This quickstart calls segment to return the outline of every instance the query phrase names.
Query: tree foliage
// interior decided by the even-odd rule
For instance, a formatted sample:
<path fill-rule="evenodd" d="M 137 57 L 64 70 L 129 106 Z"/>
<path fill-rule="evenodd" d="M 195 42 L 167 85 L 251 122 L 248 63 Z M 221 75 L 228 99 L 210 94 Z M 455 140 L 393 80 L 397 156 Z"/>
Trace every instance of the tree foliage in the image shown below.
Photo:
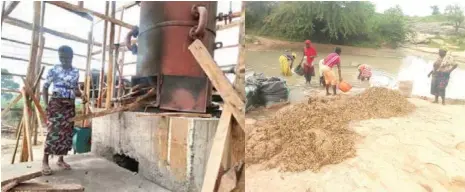
<path fill-rule="evenodd" d="M 441 14 L 438 6 L 436 5 L 434 5 L 430 7 L 432 10 L 432 15 L 440 15 Z"/>
<path fill-rule="evenodd" d="M 458 32 L 458 31 L 465 19 L 464 12 L 462 8 L 457 4 L 452 4 L 454 5 L 448 5 L 445 10 L 445 13 L 444 13 L 448 19 L 452 24 L 454 27 L 456 32 Z"/>
<path fill-rule="evenodd" d="M 257 29 L 260 34 L 295 40 L 311 39 L 316 42 L 342 44 L 356 44 L 369 42 L 375 44 L 382 44 L 384 41 L 392 45 L 397 45 L 406 39 L 406 33 L 409 29 L 401 10 L 397 7 L 391 10 L 387 10 L 385 14 L 379 14 L 375 12 L 375 4 L 365 1 L 323 1 L 289 2 L 281 1 L 266 5 L 258 5 L 263 2 L 255 2 L 254 7 L 248 6 L 247 12 L 253 19 L 252 24 L 245 27 Z M 249 22 L 249 17 L 246 18 L 247 22 Z M 260 19 L 262 23 L 257 24 Z M 264 10 L 270 14 L 262 12 Z"/>
<path fill-rule="evenodd" d="M 19 88 L 19 84 L 14 81 L 13 80 L 12 76 L 8 75 L 1 75 L 1 86 L 2 88 L 13 89 L 17 89 Z M 10 93 L 6 93 L 2 92 L 1 95 L 2 98 L 6 100 L 9 100 L 14 96 Z M 1 72 L 4 73 L 8 73 L 8 70 L 4 69 L 1 69 Z"/>

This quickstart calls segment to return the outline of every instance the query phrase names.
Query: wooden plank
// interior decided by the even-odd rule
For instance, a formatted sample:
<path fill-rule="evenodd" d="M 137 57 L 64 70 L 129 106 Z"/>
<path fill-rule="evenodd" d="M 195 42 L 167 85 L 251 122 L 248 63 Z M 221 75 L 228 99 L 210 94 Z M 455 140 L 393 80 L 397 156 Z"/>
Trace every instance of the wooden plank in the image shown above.
<path fill-rule="evenodd" d="M 245 2 L 242 2 L 242 11 L 240 25 L 239 42 L 240 48 L 239 46 L 239 51 L 238 60 L 235 71 L 236 76 L 233 84 L 235 89 L 239 94 L 240 97 L 242 101 L 245 101 Z"/>
<path fill-rule="evenodd" d="M 187 172 L 187 148 L 188 144 L 187 142 L 188 134 L 188 130 L 189 120 L 185 118 L 170 118 L 170 136 L 169 140 L 170 144 L 169 154 L 169 161 L 170 169 L 177 179 L 182 180 L 186 178 Z"/>
<path fill-rule="evenodd" d="M 128 110 L 133 109 L 140 107 L 141 103 L 145 101 L 149 98 L 155 95 L 156 93 L 155 89 L 151 89 L 149 92 L 144 95 L 140 97 L 134 102 L 126 106 L 109 109 L 85 115 L 79 116 L 73 117 L 75 118 L 70 119 L 70 121 L 78 121 L 86 119 L 94 118 L 103 116 L 111 114 Z"/>
<path fill-rule="evenodd" d="M 106 46 L 103 46 L 102 50 L 102 64 L 100 73 L 99 90 L 99 94 L 97 102 L 97 107 L 101 108 L 103 96 L 104 74 L 105 61 L 106 53 Z M 107 41 L 107 34 L 108 26 L 108 22 L 106 19 L 104 24 L 103 41 L 103 45 L 106 45 Z M 109 12 L 109 3 L 107 0 L 105 8 L 105 15 L 108 16 Z"/>
<path fill-rule="evenodd" d="M 37 56 L 37 61 L 35 65 L 35 69 L 34 73 L 41 77 L 42 73 L 43 73 L 44 67 L 42 67 L 41 68 L 40 63 L 42 60 L 43 50 L 45 42 L 45 38 L 43 36 L 39 35 L 40 39 L 39 44 L 39 48 Z M 37 145 L 38 127 L 39 126 L 34 126 L 33 137 L 33 145 Z M 31 90 L 35 93 L 32 96 L 35 98 L 39 98 L 39 101 L 40 101 L 40 88 L 36 88 Z M 40 115 L 40 111 L 36 106 L 36 113 L 37 117 L 41 116 Z M 40 77 L 39 80 L 38 84 L 40 85 Z M 41 17 L 45 14 L 41 13 Z M 38 118 L 38 122 L 40 122 L 40 118 Z M 44 3 L 42 3 L 42 6 L 46 4 Z M 44 18 L 41 18 L 42 22 L 43 20 L 42 19 Z M 39 106 L 40 106 L 40 102 L 39 102 Z M 37 124 L 40 125 L 40 123 Z"/>
<path fill-rule="evenodd" d="M 114 77 L 114 49 L 110 48 L 109 53 L 109 58 L 107 76 L 106 81 L 107 79 L 107 89 L 106 100 L 105 108 L 107 109 L 111 108 L 112 104 L 111 100 L 113 95 L 114 83 L 113 81 Z M 111 46 L 114 42 L 115 38 L 115 23 L 112 22 L 110 25 L 110 34 L 109 43 Z M 116 2 L 112 0 L 111 5 L 112 3 L 111 10 L 111 18 L 114 19 L 115 17 Z"/>
<path fill-rule="evenodd" d="M 226 105 L 224 109 L 220 118 L 211 149 L 207 164 L 206 170 L 202 187 L 202 192 L 214 192 L 218 176 L 219 169 L 221 168 L 221 164 L 225 153 L 225 149 L 227 142 L 227 138 L 230 137 L 230 133 L 232 116 L 231 106 Z"/>
<path fill-rule="evenodd" d="M 2 27 L 3 25 L 4 19 L 16 8 L 20 1 L 13 1 L 11 2 L 10 2 L 6 8 L 2 10 L 2 19 L 1 17 Z"/>
<path fill-rule="evenodd" d="M 40 116 L 40 120 L 41 118 L 43 122 L 45 125 L 45 113 L 43 109 L 40 104 L 40 102 L 35 96 L 33 91 L 29 85 L 28 86 L 26 80 L 22 79 L 24 84 L 24 88 L 29 97 L 31 98 L 34 103 L 35 106 L 39 112 Z"/>
<path fill-rule="evenodd" d="M 65 33 L 54 30 L 44 27 L 42 28 L 43 32 L 59 37 L 70 40 L 78 42 L 87 44 L 88 43 L 86 39 L 83 39 L 77 36 L 67 33 Z M 6 23 L 22 28 L 30 30 L 32 30 L 33 27 L 31 23 L 14 18 L 10 17 L 6 17 L 4 21 Z M 102 47 L 102 43 L 100 43 L 94 42 L 94 45 Z"/>
<path fill-rule="evenodd" d="M 187 113 L 169 112 L 164 112 L 166 113 L 162 113 L 144 114 L 139 114 L 135 116 L 138 117 L 192 117 L 207 118 L 211 118 L 212 116 L 211 114 L 207 114 L 193 113 Z"/>
<path fill-rule="evenodd" d="M 33 172 L 26 174 L 15 177 L 5 180 L 2 181 L 1 184 L 3 186 L 9 183 L 16 181 L 19 183 L 21 183 L 28 180 L 34 179 L 34 178 L 42 176 L 42 172 L 40 171 L 37 171 Z"/>
<path fill-rule="evenodd" d="M 27 154 L 28 159 L 22 159 L 22 161 L 20 162 L 27 161 L 33 161 L 33 155 L 31 139 L 31 133 L 29 116 L 30 108 L 27 102 L 24 102 L 23 114 L 24 122 L 24 129 L 23 144 L 26 143 L 27 151 L 22 151 L 24 156 L 26 152 Z M 25 91 L 23 90 L 22 92 L 23 98 L 27 98 Z M 24 145 L 23 145 L 23 149 L 24 149 Z"/>
<path fill-rule="evenodd" d="M 220 94 L 223 99 L 228 105 L 232 105 L 231 109 L 234 116 L 239 125 L 245 130 L 244 103 L 239 95 L 235 90 L 229 81 L 224 75 L 219 67 L 218 67 L 206 48 L 200 40 L 195 40 L 189 47 L 189 49 L 209 78 L 213 85 Z"/>
<path fill-rule="evenodd" d="M 11 164 L 14 164 L 19 143 L 19 142 L 23 128 L 23 118 L 24 114 L 21 114 L 20 121 L 17 126 L 17 131 L 15 147 L 13 153 L 12 157 Z"/>
<path fill-rule="evenodd" d="M 83 96 L 87 101 L 87 103 L 83 105 L 84 109 L 84 115 L 88 114 L 90 105 L 90 98 L 88 94 L 90 93 L 91 80 L 92 78 L 91 71 L 90 66 L 91 68 L 91 56 L 93 45 L 92 46 L 93 36 L 93 27 L 91 27 L 91 30 L 88 35 L 89 41 L 90 43 L 88 44 L 87 51 L 87 56 L 88 54 L 86 65 L 86 69 L 85 86 Z M 86 126 L 88 122 L 84 121 L 82 123 L 83 126 Z"/>
<path fill-rule="evenodd" d="M 44 183 L 29 182 L 25 183 L 21 183 L 19 184 L 10 191 L 13 192 L 22 192 L 26 191 L 31 192 L 76 192 L 81 192 L 85 191 L 85 189 L 82 185 L 76 184 L 52 184 Z"/>
<path fill-rule="evenodd" d="M 80 8 L 79 6 L 69 3 L 62 1 L 50 1 L 47 3 L 53 4 L 59 7 L 75 11 L 88 13 L 100 18 L 106 21 L 108 21 L 114 24 L 122 26 L 129 29 L 132 29 L 134 26 L 124 22 L 108 16 L 86 8 Z"/>
<path fill-rule="evenodd" d="M 13 60 L 19 61 L 30 62 L 29 60 L 21 58 L 9 56 L 1 55 L 1 58 Z M 47 63 L 45 62 L 41 62 L 42 65 L 51 66 L 55 66 L 56 64 Z M 84 69 L 76 68 L 81 71 L 85 71 Z"/>
<path fill-rule="evenodd" d="M 2 40 L 15 43 L 28 46 L 32 46 L 30 45 L 32 44 L 24 42 L 20 41 L 7 38 L 3 37 L 1 37 L 1 41 Z M 78 57 L 87 58 L 87 55 L 80 54 L 76 53 L 73 53 L 73 55 Z M 44 49 L 47 50 L 54 51 L 58 52 L 58 49 L 53 48 L 44 46 Z M 100 61 L 100 59 L 92 58 L 92 60 L 99 61 Z"/>
<path fill-rule="evenodd" d="M 123 82 L 123 74 L 124 64 L 125 52 L 127 51 L 122 51 L 121 59 L 119 61 L 117 56 L 116 58 L 117 60 L 117 65 L 119 69 L 119 77 L 118 75 L 119 82 L 118 87 L 117 98 L 119 98 L 123 95 L 124 91 Z M 117 42 L 120 42 L 121 38 L 122 27 L 120 26 L 119 26 L 117 38 Z M 120 16 L 120 20 L 122 20 L 123 22 L 124 14 L 124 8 L 121 12 Z M 119 53 L 119 50 L 116 50 L 117 53 Z M 121 103 L 120 104 L 121 106 Z"/>

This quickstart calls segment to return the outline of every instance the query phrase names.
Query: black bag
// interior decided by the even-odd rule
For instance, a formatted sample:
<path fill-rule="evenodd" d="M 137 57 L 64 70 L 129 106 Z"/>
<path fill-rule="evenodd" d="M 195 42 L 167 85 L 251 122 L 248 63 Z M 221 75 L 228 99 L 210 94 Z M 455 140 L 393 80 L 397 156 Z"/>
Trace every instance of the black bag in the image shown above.
<path fill-rule="evenodd" d="M 259 86 L 259 91 L 260 99 L 265 106 L 269 106 L 278 103 L 288 101 L 289 91 L 287 85 L 285 81 L 281 79 L 276 77 L 272 77 L 267 81 L 261 84 L 260 88 Z"/>
<path fill-rule="evenodd" d="M 304 75 L 304 71 L 301 65 L 297 65 L 294 69 L 294 71 L 297 75 L 302 76 Z"/>

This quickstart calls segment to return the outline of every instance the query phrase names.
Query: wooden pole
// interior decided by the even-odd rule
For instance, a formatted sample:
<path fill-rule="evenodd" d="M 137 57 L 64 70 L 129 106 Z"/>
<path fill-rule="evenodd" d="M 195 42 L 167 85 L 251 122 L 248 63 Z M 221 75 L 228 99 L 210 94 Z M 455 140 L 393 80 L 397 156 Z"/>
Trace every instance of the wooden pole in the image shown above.
<path fill-rule="evenodd" d="M 122 6 L 118 8 L 117 9 L 115 13 L 117 13 L 123 11 L 132 7 L 138 4 L 137 1 L 131 1 L 133 2 L 129 2 Z M 101 22 L 101 21 L 105 21 L 102 19 L 98 19 L 95 23 L 97 24 Z M 119 20 L 123 21 L 122 19 Z"/>
<path fill-rule="evenodd" d="M 100 73 L 99 90 L 99 95 L 97 103 L 97 107 L 101 108 L 102 103 L 103 92 L 104 78 L 105 58 L 106 54 L 106 46 L 103 46 L 102 50 L 102 64 Z M 108 22 L 106 19 L 104 23 L 103 42 L 104 40 L 103 44 L 106 45 L 107 41 L 107 32 Z M 108 16 L 109 12 L 109 1 L 106 1 L 105 11 L 105 15 Z"/>
<path fill-rule="evenodd" d="M 220 118 L 210 153 L 208 160 L 203 182 L 202 188 L 202 192 L 215 192 L 216 183 L 219 173 L 220 168 L 221 170 L 221 165 L 223 161 L 227 145 L 227 141 L 230 136 L 231 123 L 232 117 L 232 113 L 231 109 L 229 105 L 225 105 L 225 107 Z"/>
<path fill-rule="evenodd" d="M 240 28 L 239 41 L 239 46 L 240 44 L 239 50 L 238 63 L 236 66 L 235 72 L 236 76 L 235 77 L 234 86 L 235 90 L 239 93 L 240 98 L 244 101 L 245 101 L 245 3 L 247 2 L 242 1 L 242 12 Z"/>
<path fill-rule="evenodd" d="M 95 11 L 88 9 L 84 8 L 80 8 L 79 6 L 69 3 L 62 1 L 49 1 L 47 2 L 55 5 L 59 7 L 75 11 L 88 13 L 112 23 L 118 25 L 122 26 L 129 29 L 132 29 L 134 26 L 116 19 L 113 17 L 108 17 L 108 15 L 106 14 L 104 15 Z"/>
<path fill-rule="evenodd" d="M 2 40 L 10 42 L 17 43 L 23 45 L 29 46 L 32 44 L 24 42 L 11 39 L 3 37 L 1 37 L 1 41 Z M 44 49 L 47 50 L 54 51 L 58 51 L 58 49 L 53 48 L 45 46 L 44 45 Z M 73 54 L 73 55 L 78 57 L 87 58 L 87 55 L 80 54 L 76 53 Z M 92 60 L 99 61 L 100 61 L 100 59 L 92 58 Z"/>
<path fill-rule="evenodd" d="M 119 69 L 119 80 L 118 91 L 117 96 L 118 98 L 122 96 L 124 92 L 123 81 L 123 74 L 124 64 L 124 60 L 125 52 L 127 51 L 122 51 L 121 56 L 121 60 L 118 60 L 118 57 L 117 60 L 117 61 Z M 122 28 L 120 25 L 118 33 L 118 38 L 117 42 L 120 42 Z M 123 22 L 124 14 L 125 10 L 123 9 L 121 12 L 120 16 L 120 20 L 122 20 Z M 117 51 L 119 51 L 118 49 Z"/>
<path fill-rule="evenodd" d="M 87 40 L 71 34 L 67 33 L 65 33 L 54 30 L 44 27 L 43 26 L 43 31 L 46 33 L 50 34 L 66 39 L 70 40 L 87 44 L 88 43 Z M 31 23 L 14 18 L 9 17 L 5 17 L 5 18 L 4 22 L 18 27 L 30 30 L 32 30 L 33 26 Z M 94 45 L 102 47 L 102 43 L 100 43 L 94 42 Z"/>
<path fill-rule="evenodd" d="M 41 73 L 41 68 L 40 63 L 42 59 L 44 45 L 45 43 L 45 38 L 42 36 L 40 36 L 40 44 L 38 53 L 37 58 L 36 66 L 35 71 L 36 74 L 39 74 L 39 78 L 42 74 L 44 67 L 42 67 L 42 71 Z M 34 132 L 33 143 L 35 145 L 37 145 L 38 128 L 40 124 L 37 124 L 36 126 L 36 122 L 33 122 L 34 128 L 33 134 Z M 33 88 L 32 92 L 33 91 L 36 98 L 40 98 L 40 86 L 34 88 Z M 39 79 L 38 84 L 40 85 L 40 78 L 37 79 Z M 42 3 L 42 6 L 46 4 Z M 36 119 L 39 121 L 40 123 L 40 119 Z"/>
<path fill-rule="evenodd" d="M 32 147 L 31 142 L 31 134 L 29 114 L 30 110 L 29 106 L 27 102 L 24 102 L 23 114 L 24 122 L 24 129 L 23 144 L 22 157 L 23 157 L 20 162 L 24 162 L 30 160 L 28 161 L 33 161 Z M 23 97 L 26 98 L 27 95 L 26 94 L 24 90 L 22 90 Z"/>
<path fill-rule="evenodd" d="M 226 104 L 231 106 L 231 110 L 236 120 L 243 130 L 245 127 L 245 118 L 244 109 L 245 105 L 244 102 L 239 95 L 235 90 L 233 86 L 222 72 L 213 59 L 206 48 L 200 40 L 195 40 L 188 48 L 191 52 L 214 86 L 218 91 Z"/>
<path fill-rule="evenodd" d="M 3 27 L 3 23 L 6 17 L 8 17 L 9 14 L 16 8 L 20 1 L 14 1 L 10 2 L 6 8 L 2 10 L 2 17 L 1 19 L 2 25 Z"/>
<path fill-rule="evenodd" d="M 23 118 L 24 114 L 22 114 L 20 118 L 20 121 L 17 126 L 17 130 L 16 141 L 15 147 L 12 157 L 11 164 L 14 164 L 15 159 L 19 143 L 20 138 L 23 128 L 24 124 L 23 126 Z"/>
<path fill-rule="evenodd" d="M 91 24 L 91 29 L 88 36 L 90 44 L 89 42 L 87 51 L 88 57 L 86 65 L 86 69 L 85 86 L 84 90 L 85 98 L 87 101 L 87 103 L 83 105 L 84 113 L 85 116 L 88 112 L 88 109 L 90 105 L 90 98 L 88 94 L 90 93 L 91 76 L 91 72 L 90 68 L 91 64 L 92 44 L 93 38 L 93 28 Z M 83 121 L 81 125 L 85 127 L 87 125 L 87 121 Z"/>
<path fill-rule="evenodd" d="M 107 74 L 107 85 L 106 104 L 105 106 L 108 110 L 111 106 L 111 100 L 114 87 L 113 80 L 114 60 L 114 49 L 110 48 L 109 53 L 108 71 Z M 115 23 L 111 23 L 109 44 L 112 45 L 114 44 L 115 28 Z M 115 18 L 116 2 L 112 0 L 112 7 L 111 18 Z"/>
<path fill-rule="evenodd" d="M 25 59 L 21 58 L 8 56 L 2 55 L 1 54 L 1 58 L 13 60 L 19 61 L 30 62 L 30 60 Z M 42 65 L 50 66 L 54 66 L 55 64 L 48 63 L 44 62 L 41 62 Z M 76 68 L 81 71 L 85 71 L 85 69 L 84 69 Z"/>

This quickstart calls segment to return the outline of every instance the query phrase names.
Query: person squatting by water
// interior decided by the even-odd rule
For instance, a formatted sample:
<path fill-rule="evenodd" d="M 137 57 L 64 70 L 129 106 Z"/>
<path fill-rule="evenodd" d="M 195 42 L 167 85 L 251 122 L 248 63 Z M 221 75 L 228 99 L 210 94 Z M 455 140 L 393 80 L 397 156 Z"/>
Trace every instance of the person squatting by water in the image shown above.
<path fill-rule="evenodd" d="M 292 66 L 296 57 L 296 54 L 294 53 L 291 54 L 287 49 L 284 54 L 282 54 L 279 58 L 280 66 L 282 75 L 285 76 L 291 76 L 292 74 L 292 70 L 291 72 Z"/>
<path fill-rule="evenodd" d="M 368 80 L 369 81 L 372 75 L 371 68 L 371 66 L 367 64 L 359 64 L 357 68 L 359 73 L 357 78 L 362 81 Z"/>
<path fill-rule="evenodd" d="M 342 81 L 341 69 L 340 65 L 341 61 L 340 59 L 341 49 L 342 48 L 336 47 L 334 52 L 329 54 L 326 58 L 320 60 L 319 64 L 321 73 L 323 78 L 324 78 L 326 91 L 326 95 L 330 95 L 329 91 L 329 87 L 332 86 L 333 91 L 333 95 L 336 95 L 336 90 L 337 80 L 334 72 L 333 69 L 334 66 L 337 66 L 339 78 L 339 81 Z"/>
<path fill-rule="evenodd" d="M 451 72 L 456 69 L 458 65 L 454 63 L 454 61 L 453 57 L 449 54 L 447 54 L 448 51 L 444 49 L 440 49 L 439 52 L 439 56 L 437 60 L 435 62 L 433 66 L 433 70 L 428 74 L 428 78 L 432 76 L 431 85 L 431 94 L 435 96 L 435 98 L 434 103 L 438 103 L 438 97 L 441 97 L 442 101 L 442 104 L 445 105 L 446 89 L 449 82 Z"/>
<path fill-rule="evenodd" d="M 57 163 L 58 166 L 67 170 L 71 169 L 70 165 L 65 162 L 63 158 L 72 148 L 72 137 L 74 125 L 74 122 L 67 121 L 75 116 L 75 98 L 83 96 L 78 86 L 79 80 L 79 73 L 78 69 L 72 66 L 73 55 L 73 51 L 71 47 L 65 45 L 58 48 L 59 59 L 61 64 L 53 66 L 48 72 L 43 88 L 43 98 L 46 105 L 47 117 L 47 133 L 46 140 L 44 144 L 44 151 L 42 173 L 45 175 L 53 174 L 49 165 L 49 155 L 55 155 L 59 156 Z M 51 84 L 53 84 L 52 94 L 50 100 L 50 102 L 48 92 Z M 83 97 L 83 103 L 85 103 L 85 97 Z"/>
<path fill-rule="evenodd" d="M 316 49 L 313 47 L 310 40 L 306 40 L 305 42 L 305 46 L 303 52 L 303 57 L 300 63 L 302 63 L 302 67 L 304 72 L 304 76 L 307 84 L 309 84 L 311 83 L 311 79 L 314 75 L 315 77 L 315 71 L 313 63 L 314 60 L 317 55 Z"/>

